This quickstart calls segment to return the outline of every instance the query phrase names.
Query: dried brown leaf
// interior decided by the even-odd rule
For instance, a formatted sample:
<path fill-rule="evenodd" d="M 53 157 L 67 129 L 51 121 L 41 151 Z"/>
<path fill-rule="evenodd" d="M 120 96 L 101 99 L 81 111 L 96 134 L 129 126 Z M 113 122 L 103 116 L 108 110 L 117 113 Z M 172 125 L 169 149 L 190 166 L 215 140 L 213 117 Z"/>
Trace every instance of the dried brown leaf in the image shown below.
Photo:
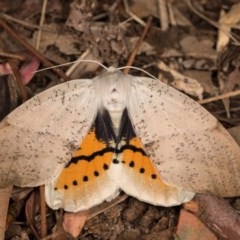
<path fill-rule="evenodd" d="M 10 197 L 12 189 L 11 185 L 10 187 L 4 188 L 5 189 L 0 189 L 0 222 L 0 239 L 4 239 L 4 237 L 6 226 L 6 221 L 7 213 L 9 202 Z"/>

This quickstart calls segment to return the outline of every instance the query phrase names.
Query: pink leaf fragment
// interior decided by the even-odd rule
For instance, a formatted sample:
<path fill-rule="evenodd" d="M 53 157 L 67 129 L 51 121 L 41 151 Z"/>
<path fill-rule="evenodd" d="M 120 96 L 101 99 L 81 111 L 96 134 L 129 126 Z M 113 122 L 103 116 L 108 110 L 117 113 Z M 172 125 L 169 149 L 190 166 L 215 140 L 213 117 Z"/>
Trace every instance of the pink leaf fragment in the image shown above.
<path fill-rule="evenodd" d="M 88 211 L 82 211 L 74 213 L 68 212 L 67 212 L 64 214 L 63 227 L 66 232 L 70 234 L 74 237 L 76 238 L 81 232 L 82 229 L 88 216 Z"/>

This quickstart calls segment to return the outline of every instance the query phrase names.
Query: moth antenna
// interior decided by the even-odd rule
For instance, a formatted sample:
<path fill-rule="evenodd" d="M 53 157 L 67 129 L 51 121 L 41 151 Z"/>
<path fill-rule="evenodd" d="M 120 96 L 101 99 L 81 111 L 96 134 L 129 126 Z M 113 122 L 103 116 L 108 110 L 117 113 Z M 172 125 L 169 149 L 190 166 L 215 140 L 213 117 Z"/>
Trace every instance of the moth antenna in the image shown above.
<path fill-rule="evenodd" d="M 35 71 L 34 72 L 34 73 L 41 72 L 46 70 L 53 69 L 59 67 L 70 65 L 74 63 L 80 62 L 84 62 L 95 63 L 97 64 L 106 70 L 108 69 L 108 68 L 99 62 L 94 60 L 89 60 L 85 59 L 87 60 L 79 60 L 73 61 L 66 63 L 53 66 L 45 68 Z"/>
<path fill-rule="evenodd" d="M 116 68 L 119 70 L 127 69 L 128 68 L 138 70 L 146 74 L 152 78 L 158 80 L 160 80 L 148 72 L 143 69 L 137 67 L 131 66 L 124 66 L 122 67 Z"/>

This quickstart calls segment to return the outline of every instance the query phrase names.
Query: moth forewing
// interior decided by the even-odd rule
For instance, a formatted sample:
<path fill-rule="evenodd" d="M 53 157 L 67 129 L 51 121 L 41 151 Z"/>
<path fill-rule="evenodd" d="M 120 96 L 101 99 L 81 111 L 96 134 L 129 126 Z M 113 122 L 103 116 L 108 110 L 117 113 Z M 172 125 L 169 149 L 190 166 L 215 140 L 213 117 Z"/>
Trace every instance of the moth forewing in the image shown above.
<path fill-rule="evenodd" d="M 146 151 L 158 169 L 164 181 L 168 184 L 182 188 L 194 192 L 209 193 L 224 196 L 236 196 L 240 194 L 239 184 L 240 178 L 240 148 L 227 131 L 213 116 L 196 102 L 187 96 L 163 83 L 154 79 L 146 78 L 135 78 L 141 83 L 133 94 L 136 97 L 130 98 L 129 105 L 129 111 L 130 117 L 136 132 L 145 147 Z"/>

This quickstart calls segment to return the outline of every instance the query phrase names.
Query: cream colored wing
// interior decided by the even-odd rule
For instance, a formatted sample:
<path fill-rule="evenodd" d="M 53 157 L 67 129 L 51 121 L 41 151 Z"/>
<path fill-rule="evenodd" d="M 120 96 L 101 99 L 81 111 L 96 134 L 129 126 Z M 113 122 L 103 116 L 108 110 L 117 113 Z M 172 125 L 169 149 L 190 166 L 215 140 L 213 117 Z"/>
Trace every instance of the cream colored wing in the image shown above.
<path fill-rule="evenodd" d="M 161 176 L 165 183 L 185 189 L 193 192 L 210 193 L 223 196 L 235 196 L 240 195 L 240 148 L 228 133 L 215 118 L 196 102 L 180 92 L 155 79 L 145 78 L 140 78 L 128 76 L 132 86 L 129 101 L 128 111 L 132 123 L 137 135 L 141 140 L 147 153 L 159 171 Z"/>
<path fill-rule="evenodd" d="M 116 147 L 111 134 L 112 130 L 110 125 L 106 124 L 110 118 L 106 119 L 99 111 L 90 130 L 83 139 L 77 151 L 73 155 L 70 162 L 65 167 L 55 181 L 46 184 L 45 191 L 46 201 L 51 208 L 54 209 L 62 208 L 66 211 L 75 212 L 88 209 L 110 198 L 114 198 L 119 192 L 119 188 L 113 178 L 111 171 L 113 158 Z"/>
<path fill-rule="evenodd" d="M 72 154 L 79 146 L 83 137 L 89 130 L 97 111 L 93 93 L 92 80 L 75 80 L 58 85 L 43 92 L 23 104 L 7 116 L 0 124 L 0 189 L 9 185 L 24 186 L 36 186 L 51 182 L 60 172 L 71 158 Z"/>

